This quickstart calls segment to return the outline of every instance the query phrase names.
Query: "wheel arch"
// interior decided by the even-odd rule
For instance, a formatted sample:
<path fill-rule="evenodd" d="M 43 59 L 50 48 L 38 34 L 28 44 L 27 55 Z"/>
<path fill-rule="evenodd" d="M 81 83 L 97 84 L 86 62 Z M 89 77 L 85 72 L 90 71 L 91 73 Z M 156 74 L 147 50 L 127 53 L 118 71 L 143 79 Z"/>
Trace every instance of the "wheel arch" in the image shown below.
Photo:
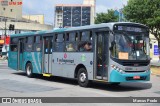
<path fill-rule="evenodd" d="M 75 69 L 74 74 L 74 78 L 77 78 L 78 70 L 81 68 L 85 68 L 87 72 L 87 70 L 86 67 L 82 64 L 78 64 Z"/>
<path fill-rule="evenodd" d="M 26 67 L 28 63 L 32 63 L 31 64 L 33 63 L 31 61 L 27 61 L 25 64 L 25 69 L 26 71 Z"/>

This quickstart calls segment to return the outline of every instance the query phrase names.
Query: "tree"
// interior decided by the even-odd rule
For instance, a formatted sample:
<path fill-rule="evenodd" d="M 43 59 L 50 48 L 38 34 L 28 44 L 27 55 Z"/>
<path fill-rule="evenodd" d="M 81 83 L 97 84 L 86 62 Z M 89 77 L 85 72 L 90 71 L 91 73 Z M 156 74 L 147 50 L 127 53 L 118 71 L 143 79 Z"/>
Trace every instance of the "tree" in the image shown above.
<path fill-rule="evenodd" d="M 114 10 L 110 9 L 112 10 L 108 10 L 107 13 L 97 13 L 96 16 L 95 22 L 96 24 L 103 23 L 113 22 L 117 22 L 118 20 L 118 16 L 115 16 L 114 14 Z"/>
<path fill-rule="evenodd" d="M 133 22 L 136 22 L 144 24 L 148 26 L 150 30 L 150 33 L 154 35 L 158 42 L 159 53 L 160 55 L 160 1 L 158 0 L 129 0 L 127 5 L 124 8 L 123 12 L 125 16 L 126 19 Z M 160 56 L 159 54 L 159 58 L 160 60 Z"/>

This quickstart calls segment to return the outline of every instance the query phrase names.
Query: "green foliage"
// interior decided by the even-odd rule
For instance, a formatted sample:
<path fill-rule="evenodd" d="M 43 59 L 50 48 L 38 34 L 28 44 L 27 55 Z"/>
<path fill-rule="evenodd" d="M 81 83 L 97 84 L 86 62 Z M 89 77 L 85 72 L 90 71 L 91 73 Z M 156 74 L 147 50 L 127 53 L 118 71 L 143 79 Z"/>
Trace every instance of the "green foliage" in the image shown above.
<path fill-rule="evenodd" d="M 126 19 L 132 22 L 136 22 L 144 24 L 148 26 L 149 26 L 150 30 L 151 33 L 155 36 L 159 43 L 159 49 L 160 47 L 160 0 L 129 0 L 127 5 L 124 8 L 123 12 L 125 16 Z"/>
<path fill-rule="evenodd" d="M 96 24 L 103 23 L 113 22 L 117 22 L 118 20 L 118 16 L 115 16 L 114 14 L 114 10 L 111 9 L 110 11 L 109 9 L 107 13 L 97 13 L 96 16 L 95 22 Z"/>

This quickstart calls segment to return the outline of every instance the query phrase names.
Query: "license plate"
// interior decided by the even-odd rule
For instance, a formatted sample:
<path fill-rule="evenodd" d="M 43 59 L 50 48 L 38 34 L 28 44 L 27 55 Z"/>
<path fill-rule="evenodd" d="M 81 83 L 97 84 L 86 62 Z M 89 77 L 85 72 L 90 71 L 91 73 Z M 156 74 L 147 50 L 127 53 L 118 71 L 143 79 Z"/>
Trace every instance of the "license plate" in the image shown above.
<path fill-rule="evenodd" d="M 133 79 L 140 79 L 140 76 L 134 76 Z"/>

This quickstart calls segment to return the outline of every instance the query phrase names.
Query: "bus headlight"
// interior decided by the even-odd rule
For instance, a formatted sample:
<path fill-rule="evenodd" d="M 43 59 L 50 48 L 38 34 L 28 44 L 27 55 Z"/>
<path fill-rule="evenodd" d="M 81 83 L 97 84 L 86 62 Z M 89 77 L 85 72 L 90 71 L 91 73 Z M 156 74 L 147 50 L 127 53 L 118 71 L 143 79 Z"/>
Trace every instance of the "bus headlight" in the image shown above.
<path fill-rule="evenodd" d="M 119 72 L 123 74 L 125 72 L 123 70 L 118 67 L 114 65 L 111 65 L 112 68 Z"/>

